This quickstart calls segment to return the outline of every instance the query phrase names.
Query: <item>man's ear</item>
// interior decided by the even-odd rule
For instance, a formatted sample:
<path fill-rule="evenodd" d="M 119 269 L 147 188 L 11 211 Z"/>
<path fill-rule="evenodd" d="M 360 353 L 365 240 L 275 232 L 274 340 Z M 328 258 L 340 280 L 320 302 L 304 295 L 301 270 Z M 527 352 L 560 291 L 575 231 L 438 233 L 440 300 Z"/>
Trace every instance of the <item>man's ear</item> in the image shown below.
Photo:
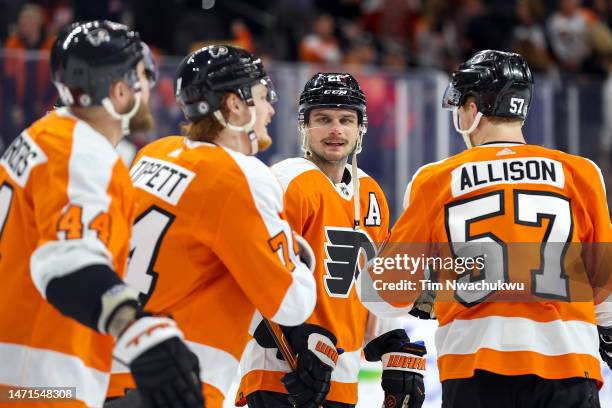
<path fill-rule="evenodd" d="M 115 81 L 110 85 L 109 90 L 109 98 L 118 113 L 124 112 L 130 99 L 130 91 L 128 85 L 123 81 Z"/>
<path fill-rule="evenodd" d="M 236 115 L 240 115 L 242 106 L 244 104 L 242 100 L 236 95 L 234 93 L 230 93 L 224 102 L 226 106 L 227 111 L 228 111 L 235 114 Z"/>

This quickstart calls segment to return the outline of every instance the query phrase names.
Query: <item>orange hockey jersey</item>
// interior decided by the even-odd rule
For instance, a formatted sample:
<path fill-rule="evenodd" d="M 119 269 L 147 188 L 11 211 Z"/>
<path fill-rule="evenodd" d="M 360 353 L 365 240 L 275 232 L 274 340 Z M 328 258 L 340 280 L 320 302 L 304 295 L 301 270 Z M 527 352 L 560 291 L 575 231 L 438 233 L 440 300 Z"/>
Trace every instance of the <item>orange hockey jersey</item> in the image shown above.
<path fill-rule="evenodd" d="M 129 249 L 129 238 L 133 214 L 133 189 L 127 169 L 108 140 L 84 122 L 76 119 L 63 107 L 48 114 L 19 135 L 7 149 L 0 160 L 0 273 L 2 280 L 0 287 L 0 385 L 28 387 L 76 387 L 76 400 L 70 402 L 24 401 L 22 406 L 67 407 L 101 407 L 106 394 L 111 366 L 112 338 L 97 333 L 74 320 L 63 315 L 43 299 L 47 284 L 52 280 L 93 264 L 107 264 L 121 275 L 124 271 Z M 10 403 L 10 407 L 22 405 Z"/>
<path fill-rule="evenodd" d="M 493 143 L 474 148 L 442 161 L 424 166 L 414 175 L 405 195 L 405 210 L 390 234 L 390 246 L 424 242 L 438 243 L 456 258 L 472 243 L 484 252 L 469 254 L 484 259 L 484 267 L 451 278 L 464 286 L 442 286 L 435 304 L 435 313 L 440 325 L 436 335 L 436 343 L 441 380 L 471 377 L 477 368 L 503 375 L 533 374 L 549 380 L 584 376 L 602 382 L 599 362 L 597 324 L 612 325 L 610 301 L 594 300 L 593 270 L 586 267 L 588 260 L 581 251 L 592 250 L 609 252 L 612 235 L 603 179 L 599 168 L 587 159 L 538 146 L 509 143 Z M 369 309 L 382 314 L 404 312 L 412 305 L 400 302 L 366 302 Z M 524 288 L 503 286 L 512 282 L 525 284 Z M 385 246 L 380 257 L 394 256 Z M 492 283 L 487 287 L 475 285 L 470 288 L 467 283 Z M 486 256 L 496 256 L 491 263 Z"/>
<path fill-rule="evenodd" d="M 368 341 L 385 332 L 402 327 L 395 319 L 376 319 L 362 306 L 355 292 L 354 283 L 365 258 L 360 255 L 359 244 L 364 245 L 362 250 L 368 258 L 373 257 L 378 245 L 387 237 L 389 222 L 389 212 L 385 196 L 377 183 L 359 169 L 361 217 L 362 230 L 353 231 L 354 213 L 353 186 L 351 182 L 334 184 L 314 163 L 302 158 L 294 158 L 282 161 L 271 168 L 283 185 L 287 219 L 296 232 L 305 237 L 312 247 L 317 260 L 315 274 L 317 286 L 317 303 L 314 311 L 307 322 L 319 325 L 331 331 L 338 339 L 337 345 L 346 351 L 338 358 L 338 365 L 332 373 L 332 384 L 327 400 L 353 404 L 357 403 L 357 380 L 361 359 L 361 349 Z M 243 401 L 252 391 L 263 390 L 287 393 L 280 379 L 290 369 L 285 362 L 276 358 L 276 349 L 263 349 L 252 339 L 241 361 L 242 379 L 237 397 L 237 402 Z M 351 166 L 347 165 L 345 173 L 350 176 Z"/>
<path fill-rule="evenodd" d="M 221 408 L 224 396 L 237 372 L 239 360 L 250 338 L 249 329 L 259 323 L 257 309 L 264 316 L 279 324 L 294 325 L 302 323 L 311 313 L 315 303 L 315 285 L 312 274 L 296 255 L 290 226 L 283 218 L 282 189 L 269 168 L 256 158 L 208 143 L 194 142 L 174 135 L 155 141 L 140 151 L 130 172 L 136 191 L 137 208 L 132 240 L 132 252 L 126 277 L 128 284 L 140 291 L 146 309 L 161 313 L 171 313 L 183 332 L 189 346 L 199 358 L 207 408 Z M 126 386 L 127 368 L 115 365 L 109 394 L 120 394 Z"/>

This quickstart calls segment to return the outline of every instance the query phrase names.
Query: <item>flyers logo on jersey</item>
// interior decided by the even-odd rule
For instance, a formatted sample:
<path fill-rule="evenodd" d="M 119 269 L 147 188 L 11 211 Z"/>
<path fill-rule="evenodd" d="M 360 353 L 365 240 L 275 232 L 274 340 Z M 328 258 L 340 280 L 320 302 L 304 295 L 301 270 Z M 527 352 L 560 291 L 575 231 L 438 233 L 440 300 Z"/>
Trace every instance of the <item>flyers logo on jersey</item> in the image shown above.
<path fill-rule="evenodd" d="M 376 256 L 376 247 L 366 232 L 362 230 L 354 230 L 349 228 L 333 227 L 325 227 L 326 238 L 325 249 L 327 256 L 324 262 L 326 274 L 324 277 L 325 288 L 330 297 L 348 297 L 355 280 L 358 276 L 360 271 L 359 258 L 360 254 L 364 253 L 366 262 Z"/>

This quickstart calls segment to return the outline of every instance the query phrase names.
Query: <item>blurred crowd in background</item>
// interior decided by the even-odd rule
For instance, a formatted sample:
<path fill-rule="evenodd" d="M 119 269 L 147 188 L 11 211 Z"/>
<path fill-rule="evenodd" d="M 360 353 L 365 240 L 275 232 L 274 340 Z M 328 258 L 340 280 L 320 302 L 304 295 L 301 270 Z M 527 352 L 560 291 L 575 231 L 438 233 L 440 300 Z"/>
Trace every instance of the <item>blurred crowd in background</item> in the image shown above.
<path fill-rule="evenodd" d="M 591 103 L 580 117 L 580 121 L 589 120 L 589 114 L 603 106 L 602 113 L 596 118 L 598 138 L 603 151 L 612 151 L 612 0 L 108 0 L 0 0 L 0 145 L 0 151 L 23 129 L 52 106 L 57 94 L 50 84 L 48 58 L 39 56 L 49 51 L 56 34 L 62 27 L 74 21 L 98 19 L 108 19 L 125 23 L 137 30 L 154 51 L 158 61 L 169 60 L 207 44 L 230 43 L 253 51 L 272 64 L 283 62 L 318 64 L 323 71 L 336 69 L 355 73 L 398 76 L 421 70 L 434 70 L 447 73 L 477 50 L 492 49 L 515 51 L 523 55 L 537 75 L 559 84 L 558 100 L 565 100 L 564 89 L 568 83 L 578 84 L 580 93 L 576 101 Z M 159 110 L 159 115 L 167 115 L 171 121 L 157 121 L 170 127 L 181 117 L 174 105 L 171 72 L 158 85 L 157 92 L 167 110 Z M 562 120 L 571 113 L 572 105 L 559 104 L 555 109 L 555 120 Z M 368 86 L 368 99 L 377 99 L 376 90 L 385 98 L 391 98 L 380 89 Z M 561 141 L 558 146 L 563 148 L 566 136 L 557 136 Z"/>
<path fill-rule="evenodd" d="M 8 49 L 48 50 L 54 36 L 61 27 L 73 21 L 103 18 L 126 23 L 140 32 L 143 39 L 159 53 L 169 55 L 182 55 L 206 43 L 230 42 L 277 61 L 299 61 L 320 63 L 380 66 L 395 70 L 404 70 L 409 67 L 437 68 L 449 71 L 475 51 L 488 48 L 520 52 L 535 71 L 605 75 L 609 69 L 612 52 L 612 34 L 609 28 L 612 21 L 612 0 L 309 0 L 98 0 L 93 2 L 85 0 L 0 0 L 0 42 Z"/>

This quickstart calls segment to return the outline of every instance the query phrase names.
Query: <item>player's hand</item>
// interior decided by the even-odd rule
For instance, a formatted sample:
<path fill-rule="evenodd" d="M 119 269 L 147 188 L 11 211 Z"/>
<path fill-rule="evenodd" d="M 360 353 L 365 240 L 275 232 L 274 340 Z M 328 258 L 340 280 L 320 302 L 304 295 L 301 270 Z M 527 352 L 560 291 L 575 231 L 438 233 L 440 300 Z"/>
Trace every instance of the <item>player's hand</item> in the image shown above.
<path fill-rule="evenodd" d="M 204 404 L 204 398 L 202 394 L 199 375 L 200 370 L 197 357 L 189 350 L 183 341 L 183 335 L 173 319 L 167 317 L 153 316 L 142 316 L 133 322 L 118 338 L 112 355 L 119 361 L 129 367 L 145 406 L 153 408 L 202 408 Z"/>
<path fill-rule="evenodd" d="M 605 328 L 598 325 L 599 339 L 599 351 L 602 359 L 608 366 L 612 371 L 612 326 Z"/>
<path fill-rule="evenodd" d="M 424 381 L 426 348 L 423 342 L 411 342 L 404 329 L 397 329 L 388 332 L 370 341 L 363 350 L 367 361 L 382 361 L 383 365 L 382 385 L 385 395 L 383 408 L 420 408 L 424 402 L 425 396 Z"/>
<path fill-rule="evenodd" d="M 383 363 L 382 385 L 385 395 L 385 399 L 383 404 L 383 408 L 421 408 L 425 398 L 425 390 L 423 378 L 425 371 L 425 360 L 426 348 L 422 342 L 408 342 L 403 344 L 395 351 L 391 351 L 382 355 L 381 359 Z"/>
<path fill-rule="evenodd" d="M 297 357 L 297 369 L 287 374 L 281 379 L 289 394 L 289 400 L 295 408 L 318 408 L 323 402 L 330 388 L 331 378 L 331 373 L 336 366 L 339 353 L 336 347 L 337 340 L 333 334 L 320 326 L 308 324 L 303 324 L 297 327 L 283 328 L 286 336 Z"/>

